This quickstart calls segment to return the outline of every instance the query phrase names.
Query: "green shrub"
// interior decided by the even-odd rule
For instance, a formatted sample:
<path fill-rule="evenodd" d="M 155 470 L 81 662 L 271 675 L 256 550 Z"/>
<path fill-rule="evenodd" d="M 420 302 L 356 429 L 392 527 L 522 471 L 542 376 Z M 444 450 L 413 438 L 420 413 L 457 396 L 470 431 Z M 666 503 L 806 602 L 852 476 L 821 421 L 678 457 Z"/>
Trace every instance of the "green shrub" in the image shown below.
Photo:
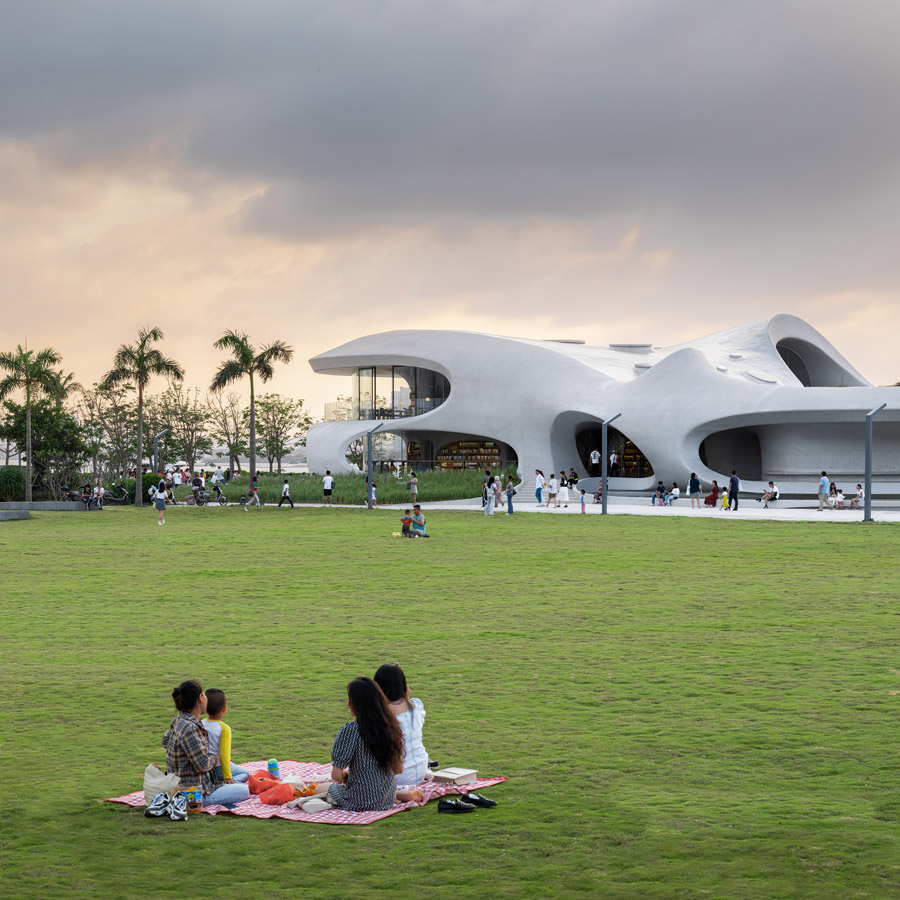
<path fill-rule="evenodd" d="M 423 503 L 480 497 L 483 470 L 449 471 L 429 471 L 418 473 L 418 500 Z M 259 495 L 263 504 L 279 503 L 283 481 L 288 479 L 293 503 L 321 503 L 323 499 L 322 475 L 317 474 L 287 473 L 282 475 L 258 474 Z M 361 474 L 336 475 L 333 496 L 335 504 L 362 504 L 366 501 L 365 475 Z M 397 504 L 410 501 L 406 474 L 398 478 L 389 474 L 375 474 L 376 497 L 380 504 Z M 239 502 L 241 495 L 246 496 L 249 486 L 248 476 L 243 473 L 222 488 L 230 502 Z M 183 486 L 176 491 L 176 499 L 180 501 L 191 494 L 190 486 Z M 518 482 L 518 473 L 510 469 L 503 474 L 514 474 Z"/>
<path fill-rule="evenodd" d="M 0 499 L 4 502 L 17 502 L 24 501 L 25 493 L 25 478 L 24 469 L 17 467 L 8 466 L 4 467 L 0 467 Z"/>
<path fill-rule="evenodd" d="M 149 491 L 151 487 L 155 488 L 158 484 L 160 480 L 158 476 L 152 473 L 144 473 L 142 477 L 143 499 L 145 503 L 149 501 Z M 123 481 L 124 487 L 133 498 L 135 488 L 136 480 L 132 478 L 128 478 Z"/>

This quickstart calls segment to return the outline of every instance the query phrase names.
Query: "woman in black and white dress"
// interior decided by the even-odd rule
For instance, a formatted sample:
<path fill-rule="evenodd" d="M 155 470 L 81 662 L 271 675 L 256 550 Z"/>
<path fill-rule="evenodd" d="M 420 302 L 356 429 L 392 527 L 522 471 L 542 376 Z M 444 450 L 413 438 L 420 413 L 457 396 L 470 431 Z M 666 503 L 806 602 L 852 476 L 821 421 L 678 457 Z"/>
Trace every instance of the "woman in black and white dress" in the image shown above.
<path fill-rule="evenodd" d="M 396 775 L 403 772 L 403 742 L 401 728 L 381 689 L 373 679 L 359 676 L 348 685 L 348 706 L 355 720 L 347 723 L 339 731 L 332 749 L 332 783 L 328 790 L 327 801 L 336 807 L 356 811 L 373 811 L 390 809 L 396 801 L 423 803 L 423 794 L 417 790 L 397 790 Z"/>
<path fill-rule="evenodd" d="M 559 489 L 558 502 L 561 501 L 567 509 L 569 496 L 569 483 L 564 470 L 561 470 L 559 477 Z"/>

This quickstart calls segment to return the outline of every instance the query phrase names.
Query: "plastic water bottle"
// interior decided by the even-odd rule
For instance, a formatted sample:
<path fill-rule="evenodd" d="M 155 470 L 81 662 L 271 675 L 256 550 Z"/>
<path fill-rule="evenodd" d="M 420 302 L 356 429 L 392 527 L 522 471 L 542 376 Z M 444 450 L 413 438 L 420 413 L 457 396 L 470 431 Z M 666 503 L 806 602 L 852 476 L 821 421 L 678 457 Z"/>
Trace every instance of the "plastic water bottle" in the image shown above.
<path fill-rule="evenodd" d="M 271 777 L 276 780 L 280 780 L 280 774 L 278 760 L 273 758 L 268 760 L 268 770 Z"/>

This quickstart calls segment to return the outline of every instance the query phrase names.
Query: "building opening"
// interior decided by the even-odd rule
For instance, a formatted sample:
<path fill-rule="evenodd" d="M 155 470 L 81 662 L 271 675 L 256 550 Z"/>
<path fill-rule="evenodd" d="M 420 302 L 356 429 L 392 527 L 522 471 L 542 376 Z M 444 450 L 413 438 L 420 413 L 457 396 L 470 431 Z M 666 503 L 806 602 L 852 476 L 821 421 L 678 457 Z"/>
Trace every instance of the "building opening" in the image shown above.
<path fill-rule="evenodd" d="M 641 478 L 652 476 L 654 472 L 649 460 L 632 440 L 610 425 L 608 429 L 608 454 L 617 453 L 616 470 L 608 472 L 612 477 Z M 599 424 L 584 427 L 576 433 L 576 446 L 583 469 L 589 476 L 592 472 L 591 453 L 595 450 L 602 451 L 602 430 Z"/>

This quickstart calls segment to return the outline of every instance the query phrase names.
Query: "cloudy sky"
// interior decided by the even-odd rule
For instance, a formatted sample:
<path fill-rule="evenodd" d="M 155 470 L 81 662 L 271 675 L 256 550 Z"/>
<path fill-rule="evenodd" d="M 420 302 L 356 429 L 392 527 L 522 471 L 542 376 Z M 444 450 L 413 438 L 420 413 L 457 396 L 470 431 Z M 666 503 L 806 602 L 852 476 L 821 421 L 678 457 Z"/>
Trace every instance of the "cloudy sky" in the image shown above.
<path fill-rule="evenodd" d="M 530 337 L 671 343 L 783 311 L 809 320 L 876 384 L 900 380 L 895 334 L 900 326 L 900 71 L 900 4 L 889 0 L 453 0 L 316 0 L 157 0 L 141 3 L 112 0 L 31 0 L 6 6 L 0 40 L 0 256 L 3 348 L 55 346 L 82 383 L 101 378 L 118 343 L 132 340 L 142 324 L 163 326 L 166 351 L 186 366 L 189 384 L 206 385 L 220 356 L 210 344 L 226 328 L 242 329 L 261 342 L 283 337 L 297 348 L 296 361 L 277 375 L 271 389 L 306 398 L 316 413 L 349 383 L 310 372 L 307 357 L 358 335 L 400 327 L 461 328 Z"/>

